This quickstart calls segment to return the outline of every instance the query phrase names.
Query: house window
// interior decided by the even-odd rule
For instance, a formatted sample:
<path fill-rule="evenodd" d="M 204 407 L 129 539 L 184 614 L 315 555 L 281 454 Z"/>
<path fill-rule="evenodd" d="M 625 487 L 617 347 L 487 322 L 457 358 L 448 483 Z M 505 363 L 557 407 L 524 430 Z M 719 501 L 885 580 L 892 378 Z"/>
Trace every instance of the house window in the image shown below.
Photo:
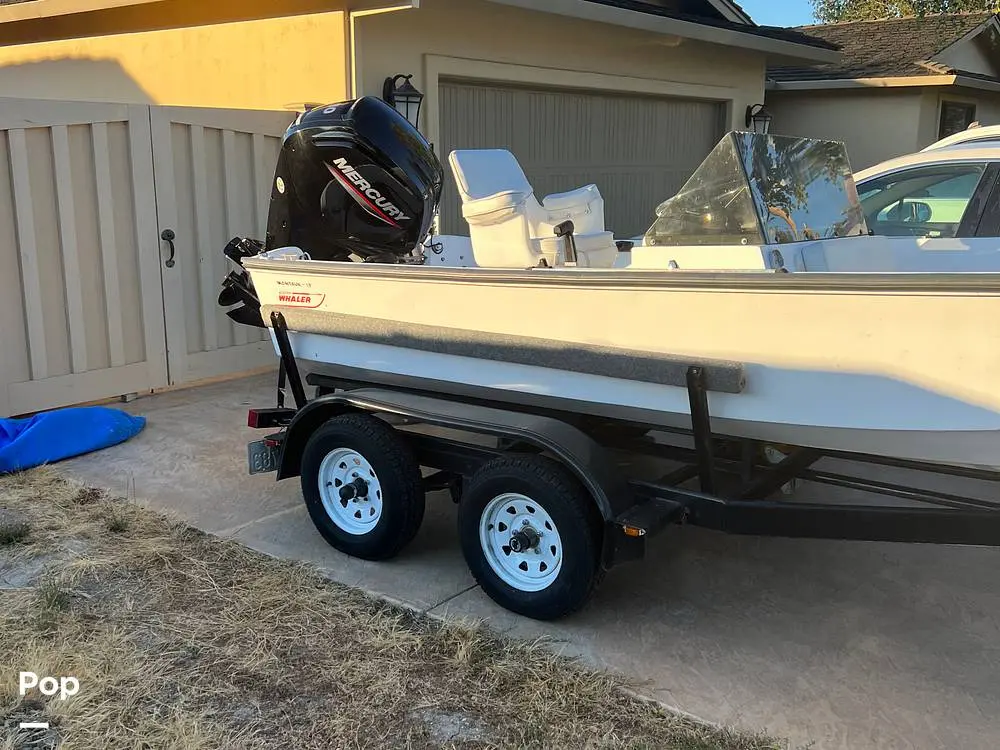
<path fill-rule="evenodd" d="M 975 121 L 976 109 L 976 104 L 949 101 L 942 101 L 939 128 L 939 139 L 965 130 Z"/>

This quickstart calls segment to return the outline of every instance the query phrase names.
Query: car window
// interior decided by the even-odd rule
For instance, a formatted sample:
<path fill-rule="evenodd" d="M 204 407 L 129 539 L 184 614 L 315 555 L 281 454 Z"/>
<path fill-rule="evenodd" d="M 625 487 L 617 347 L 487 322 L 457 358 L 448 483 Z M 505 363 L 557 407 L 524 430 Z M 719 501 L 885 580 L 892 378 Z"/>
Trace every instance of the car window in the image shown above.
<path fill-rule="evenodd" d="M 870 180 L 859 186 L 859 194 L 869 228 L 879 235 L 908 236 L 955 237 L 967 208 L 982 178 L 986 165 L 981 163 L 963 163 L 920 167 L 904 170 Z"/>

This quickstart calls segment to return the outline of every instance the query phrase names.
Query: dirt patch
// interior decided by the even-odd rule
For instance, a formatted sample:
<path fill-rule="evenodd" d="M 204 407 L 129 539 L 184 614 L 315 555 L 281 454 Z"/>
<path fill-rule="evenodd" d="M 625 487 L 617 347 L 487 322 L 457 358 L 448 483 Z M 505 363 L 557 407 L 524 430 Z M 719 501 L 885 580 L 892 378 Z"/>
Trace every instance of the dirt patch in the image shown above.
<path fill-rule="evenodd" d="M 269 558 L 235 543 L 210 537 L 132 504 L 68 484 L 46 470 L 0 479 L 0 505 L 27 515 L 31 536 L 15 545 L 20 586 L 8 586 L 0 613 L 0 750 L 64 746 L 103 750 L 112 748 L 221 749 L 368 747 L 674 748 L 680 750 L 759 750 L 784 746 L 770 739 L 706 727 L 629 696 L 626 681 L 557 656 L 542 643 L 517 643 L 477 625 L 439 624 L 327 580 L 310 567 Z M 16 676 L 27 669 L 41 675 L 77 677 L 80 691 L 65 702 L 33 691 L 21 699 Z M 49 721 L 49 733 L 16 729 L 20 721 Z"/>
<path fill-rule="evenodd" d="M 491 733 L 489 729 L 476 717 L 465 714 L 424 709 L 413 714 L 427 725 L 430 741 L 442 746 L 451 743 L 482 743 L 487 741 Z"/>
<path fill-rule="evenodd" d="M 12 509 L 0 507 L 0 547 L 8 546 L 26 541 L 30 533 L 29 518 L 27 514 Z"/>

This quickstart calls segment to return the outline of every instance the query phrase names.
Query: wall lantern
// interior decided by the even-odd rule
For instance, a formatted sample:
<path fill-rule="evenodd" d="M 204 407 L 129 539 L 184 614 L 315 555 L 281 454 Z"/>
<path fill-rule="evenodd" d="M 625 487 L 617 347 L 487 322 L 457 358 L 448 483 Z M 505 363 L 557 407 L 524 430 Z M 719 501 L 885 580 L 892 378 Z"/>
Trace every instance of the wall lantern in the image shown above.
<path fill-rule="evenodd" d="M 383 99 L 392 106 L 412 124 L 415 128 L 419 128 L 419 118 L 421 105 L 425 95 L 414 87 L 410 81 L 412 75 L 400 75 L 393 77 L 386 78 L 383 87 Z"/>
<path fill-rule="evenodd" d="M 756 104 L 747 107 L 746 114 L 746 128 L 752 128 L 754 133 L 761 133 L 765 134 L 769 132 L 773 117 L 763 104 Z"/>

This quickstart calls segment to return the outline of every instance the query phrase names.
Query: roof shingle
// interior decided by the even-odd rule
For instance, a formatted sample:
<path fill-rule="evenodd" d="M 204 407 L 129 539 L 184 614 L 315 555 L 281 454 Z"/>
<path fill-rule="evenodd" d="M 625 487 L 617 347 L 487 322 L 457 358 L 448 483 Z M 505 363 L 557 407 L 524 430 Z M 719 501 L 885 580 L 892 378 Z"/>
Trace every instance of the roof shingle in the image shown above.
<path fill-rule="evenodd" d="M 803 67 L 777 67 L 769 69 L 768 76 L 777 81 L 807 81 L 940 75 L 956 72 L 946 66 L 934 61 L 936 55 L 992 18 L 994 14 L 987 12 L 967 12 L 963 13 L 939 14 L 797 27 L 795 31 L 838 46 L 842 56 L 841 62 Z"/>
<path fill-rule="evenodd" d="M 749 25 L 711 17 L 679 12 L 641 0 L 587 0 L 596 3 L 663 17 L 673 18 L 718 28 L 722 28 L 745 34 L 769 38 L 822 49 L 836 50 L 837 46 L 821 38 L 788 28 Z"/>

